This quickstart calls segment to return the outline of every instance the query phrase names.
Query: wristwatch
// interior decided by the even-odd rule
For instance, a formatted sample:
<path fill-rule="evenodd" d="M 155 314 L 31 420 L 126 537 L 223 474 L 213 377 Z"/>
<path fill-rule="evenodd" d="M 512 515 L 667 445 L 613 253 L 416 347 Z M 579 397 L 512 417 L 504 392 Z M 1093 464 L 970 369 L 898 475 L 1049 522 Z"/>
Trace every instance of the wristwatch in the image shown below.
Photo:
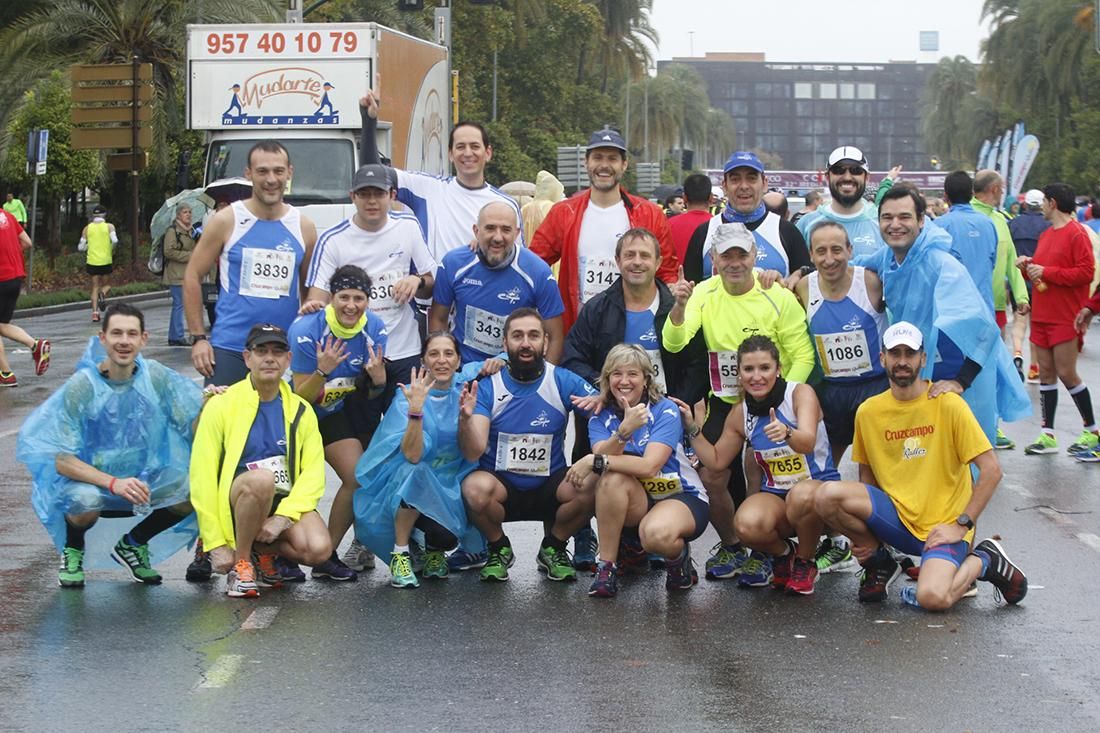
<path fill-rule="evenodd" d="M 608 469 L 608 461 L 606 456 L 602 454 L 595 454 L 593 458 L 593 472 L 599 475 L 603 475 Z"/>
<path fill-rule="evenodd" d="M 196 342 L 203 341 L 208 341 L 208 334 L 194 334 L 191 338 L 191 342 L 193 346 Z"/>
<path fill-rule="evenodd" d="M 958 516 L 955 523 L 967 529 L 970 530 L 974 528 L 974 521 L 969 515 L 964 512 Z"/>

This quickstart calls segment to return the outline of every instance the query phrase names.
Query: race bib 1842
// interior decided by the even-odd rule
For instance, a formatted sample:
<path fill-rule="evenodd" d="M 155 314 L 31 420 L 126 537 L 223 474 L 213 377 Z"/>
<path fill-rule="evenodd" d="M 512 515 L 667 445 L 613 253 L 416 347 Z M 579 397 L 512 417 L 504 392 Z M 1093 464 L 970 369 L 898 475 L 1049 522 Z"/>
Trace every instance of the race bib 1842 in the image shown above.
<path fill-rule="evenodd" d="M 552 436 L 541 434 L 521 434 L 499 433 L 495 466 L 497 470 L 532 476 L 549 476 L 552 444 Z"/>

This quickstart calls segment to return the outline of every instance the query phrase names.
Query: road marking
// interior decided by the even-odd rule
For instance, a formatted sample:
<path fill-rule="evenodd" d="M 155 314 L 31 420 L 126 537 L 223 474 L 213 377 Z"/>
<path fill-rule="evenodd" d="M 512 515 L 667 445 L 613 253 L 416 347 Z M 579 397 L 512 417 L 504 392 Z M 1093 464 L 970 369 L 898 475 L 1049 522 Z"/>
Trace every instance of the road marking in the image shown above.
<path fill-rule="evenodd" d="M 19 433 L 19 429 L 14 429 L 0 433 L 0 439 L 3 439 L 17 435 Z"/>
<path fill-rule="evenodd" d="M 1078 533 L 1075 537 L 1095 551 L 1100 552 L 1100 536 L 1092 533 Z"/>
<path fill-rule="evenodd" d="M 221 688 L 227 685 L 239 670 L 243 660 L 243 655 L 221 655 L 205 674 L 198 686 L 199 689 Z"/>
<path fill-rule="evenodd" d="M 242 630 L 250 630 L 266 628 L 270 626 L 279 611 L 279 607 L 259 607 L 249 615 L 241 625 Z"/>

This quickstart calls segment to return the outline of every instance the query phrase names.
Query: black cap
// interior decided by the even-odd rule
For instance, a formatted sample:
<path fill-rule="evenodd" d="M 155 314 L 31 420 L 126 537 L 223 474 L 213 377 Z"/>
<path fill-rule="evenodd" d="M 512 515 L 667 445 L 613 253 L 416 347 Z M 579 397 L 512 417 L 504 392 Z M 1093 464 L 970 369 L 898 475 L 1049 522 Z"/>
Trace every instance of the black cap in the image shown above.
<path fill-rule="evenodd" d="M 366 188 L 371 187 L 380 189 L 384 191 L 390 191 L 392 187 L 390 182 L 389 173 L 386 167 L 380 164 L 368 164 L 359 168 L 354 175 L 352 183 L 352 191 L 357 191 Z"/>
<path fill-rule="evenodd" d="M 273 324 L 266 323 L 253 326 L 249 332 L 246 339 L 246 349 L 251 350 L 258 346 L 266 344 L 278 344 L 289 350 L 289 342 L 285 331 L 281 328 Z"/>
<path fill-rule="evenodd" d="M 602 129 L 593 133 L 592 132 L 585 152 L 604 147 L 614 148 L 620 150 L 625 154 L 627 150 L 625 141 L 619 132 L 607 126 Z"/>

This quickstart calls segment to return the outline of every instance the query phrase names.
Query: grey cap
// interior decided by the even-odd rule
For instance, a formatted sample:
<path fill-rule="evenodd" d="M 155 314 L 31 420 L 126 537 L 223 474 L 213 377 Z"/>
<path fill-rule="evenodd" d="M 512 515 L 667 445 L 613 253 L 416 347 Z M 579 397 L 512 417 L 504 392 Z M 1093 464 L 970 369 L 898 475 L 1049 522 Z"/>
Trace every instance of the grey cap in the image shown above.
<path fill-rule="evenodd" d="M 368 187 L 377 188 L 384 191 L 390 191 L 392 188 L 388 172 L 386 167 L 380 164 L 368 164 L 359 168 L 354 175 L 352 183 L 352 191 L 357 191 Z"/>

